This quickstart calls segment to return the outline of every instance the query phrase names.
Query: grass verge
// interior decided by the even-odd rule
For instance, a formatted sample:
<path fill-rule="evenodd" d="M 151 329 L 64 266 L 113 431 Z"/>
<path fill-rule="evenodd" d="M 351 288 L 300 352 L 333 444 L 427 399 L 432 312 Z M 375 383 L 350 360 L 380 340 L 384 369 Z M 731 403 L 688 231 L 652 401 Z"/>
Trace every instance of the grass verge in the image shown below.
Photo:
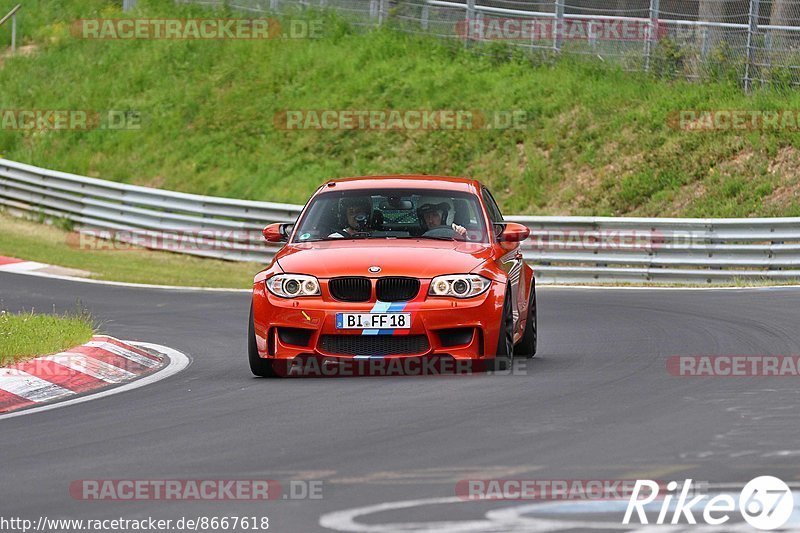
<path fill-rule="evenodd" d="M 82 40 L 70 34 L 70 23 L 79 18 L 237 17 L 242 13 L 208 10 L 167 1 L 140 0 L 135 11 L 122 14 L 119 3 L 91 0 L 33 1 L 25 7 L 24 32 L 37 52 L 8 59 L 0 70 L 0 109 L 75 109 L 132 111 L 142 115 L 142 128 L 128 131 L 0 131 L 0 153 L 11 159 L 105 179 L 229 197 L 302 203 L 322 181 L 335 176 L 415 172 L 474 176 L 489 184 L 507 214 L 687 216 L 800 216 L 800 134 L 796 125 L 762 130 L 687 131 L 674 127 L 674 115 L 682 110 L 799 110 L 800 91 L 759 90 L 748 96 L 730 79 L 699 83 L 655 78 L 596 61 L 570 59 L 532 64 L 531 59 L 498 46 L 465 50 L 462 44 L 389 30 L 357 31 L 338 17 L 310 12 L 302 16 L 322 19 L 324 35 L 317 39 L 219 40 Z M 473 110 L 521 112 L 527 120 L 520 129 L 371 131 L 342 129 L 284 130 L 274 123 L 287 110 L 349 110 Z M 17 0 L 0 0 L 1 7 Z"/>
<path fill-rule="evenodd" d="M 0 311 L 0 366 L 13 363 L 23 359 L 56 353 L 87 342 L 93 335 L 93 323 L 90 317 L 84 313 L 72 315 L 68 314 L 61 316 L 48 315 L 29 312 L 14 314 L 4 311 Z"/>
<path fill-rule="evenodd" d="M 264 266 L 254 263 L 238 263 L 209 259 L 204 259 L 178 254 L 137 249 L 124 251 L 114 250 L 79 250 L 68 243 L 68 232 L 56 227 L 0 214 L 0 254 L 22 259 L 89 271 L 91 279 L 150 284 L 205 287 L 251 288 L 253 276 Z"/>

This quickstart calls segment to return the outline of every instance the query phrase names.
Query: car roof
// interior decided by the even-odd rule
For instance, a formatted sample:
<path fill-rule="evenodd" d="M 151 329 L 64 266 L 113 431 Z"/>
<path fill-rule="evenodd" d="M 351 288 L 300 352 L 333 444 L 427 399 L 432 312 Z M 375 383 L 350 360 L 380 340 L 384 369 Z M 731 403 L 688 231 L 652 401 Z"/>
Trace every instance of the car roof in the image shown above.
<path fill-rule="evenodd" d="M 461 191 L 465 192 L 478 193 L 481 187 L 480 181 L 463 177 L 420 175 L 382 175 L 374 176 L 350 177 L 330 180 L 321 186 L 320 190 L 351 190 L 385 188 L 418 188 L 434 190 Z"/>

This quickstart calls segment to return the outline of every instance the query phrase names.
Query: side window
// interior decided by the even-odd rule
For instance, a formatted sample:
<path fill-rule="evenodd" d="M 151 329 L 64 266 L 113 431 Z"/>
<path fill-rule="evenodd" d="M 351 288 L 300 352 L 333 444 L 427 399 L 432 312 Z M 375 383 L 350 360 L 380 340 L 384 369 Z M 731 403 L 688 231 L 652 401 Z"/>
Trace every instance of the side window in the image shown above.
<path fill-rule="evenodd" d="M 503 222 L 503 217 L 493 197 L 487 188 L 483 188 L 482 191 L 484 203 L 486 204 L 492 222 Z"/>

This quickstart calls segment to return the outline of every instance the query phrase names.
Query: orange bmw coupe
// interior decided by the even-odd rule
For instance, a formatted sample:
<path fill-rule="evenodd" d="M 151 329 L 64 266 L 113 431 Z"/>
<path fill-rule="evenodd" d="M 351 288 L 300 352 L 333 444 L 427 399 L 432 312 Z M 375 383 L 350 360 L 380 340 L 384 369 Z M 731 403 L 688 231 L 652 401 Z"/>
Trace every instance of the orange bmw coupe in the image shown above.
<path fill-rule="evenodd" d="M 250 368 L 255 375 L 266 377 L 288 374 L 311 359 L 320 362 L 323 370 L 358 361 L 409 362 L 417 359 L 477 363 L 476 367 L 505 369 L 514 356 L 534 357 L 537 339 L 535 283 L 532 268 L 524 262 L 519 244 L 530 235 L 527 226 L 505 221 L 489 190 L 476 180 L 433 176 L 381 176 L 332 180 L 317 188 L 294 224 L 271 224 L 262 231 L 268 242 L 285 242 L 268 267 L 255 276 L 250 317 L 248 345 Z"/>

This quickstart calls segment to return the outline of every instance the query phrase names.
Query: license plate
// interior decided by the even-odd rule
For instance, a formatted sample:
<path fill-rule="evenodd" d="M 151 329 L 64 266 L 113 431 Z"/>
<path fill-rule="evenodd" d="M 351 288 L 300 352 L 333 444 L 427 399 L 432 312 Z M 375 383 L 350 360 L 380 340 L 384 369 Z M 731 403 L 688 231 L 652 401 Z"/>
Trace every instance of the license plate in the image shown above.
<path fill-rule="evenodd" d="M 337 329 L 410 329 L 411 325 L 411 313 L 336 313 L 336 325 Z"/>

